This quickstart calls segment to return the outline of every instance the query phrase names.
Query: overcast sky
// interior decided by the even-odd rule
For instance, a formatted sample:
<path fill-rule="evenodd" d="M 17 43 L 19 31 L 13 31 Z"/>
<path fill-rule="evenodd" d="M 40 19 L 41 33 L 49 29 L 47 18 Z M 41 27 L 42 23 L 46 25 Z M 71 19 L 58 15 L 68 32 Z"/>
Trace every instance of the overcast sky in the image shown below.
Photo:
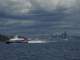
<path fill-rule="evenodd" d="M 0 32 L 3 33 L 7 33 L 9 34 L 14 33 L 18 34 L 16 33 L 25 34 L 34 34 L 47 33 L 66 31 L 80 33 L 79 29 L 80 31 L 80 1 L 78 0 L 0 0 Z"/>

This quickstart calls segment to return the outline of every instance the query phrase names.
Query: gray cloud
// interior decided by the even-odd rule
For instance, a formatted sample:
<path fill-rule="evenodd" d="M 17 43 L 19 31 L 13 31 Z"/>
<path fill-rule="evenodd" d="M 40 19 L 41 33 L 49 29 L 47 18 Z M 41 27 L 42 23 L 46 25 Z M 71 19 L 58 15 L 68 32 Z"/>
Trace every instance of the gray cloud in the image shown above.
<path fill-rule="evenodd" d="M 57 9 L 66 9 L 66 11 L 70 11 L 75 10 L 76 7 L 80 8 L 79 7 L 79 5 L 80 1 L 74 0 L 45 0 L 47 1 L 43 0 L 32 0 L 32 2 L 35 6 L 39 8 L 39 7 L 44 10 L 50 12 L 52 12 L 56 10 Z"/>
<path fill-rule="evenodd" d="M 8 14 L 8 15 L 27 15 L 31 13 L 31 11 L 40 10 L 41 9 L 45 11 L 52 12 L 55 11 L 56 9 L 64 9 L 65 8 L 66 10 L 65 11 L 71 11 L 74 10 L 75 8 L 78 9 L 79 7 L 78 6 L 80 1 L 77 1 L 77 0 L 46 0 L 46 1 L 45 0 L 6 0 L 6 1 L 5 0 L 0 0 L 0 13 Z M 77 7 L 77 8 L 76 8 Z"/>
<path fill-rule="evenodd" d="M 79 18 L 80 20 L 79 16 L 80 9 L 79 5 L 80 7 L 80 1 L 76 0 L 0 0 L 0 27 L 1 25 L 0 30 L 5 31 L 3 30 L 7 31 L 6 30 L 9 32 L 15 32 L 15 33 L 19 31 L 19 32 L 36 33 L 45 33 L 49 31 L 52 32 L 56 30 L 57 31 L 63 31 L 67 29 L 74 28 L 74 30 L 80 29 L 79 25 L 80 26 L 79 22 L 80 24 Z"/>
<path fill-rule="evenodd" d="M 0 0 L 0 12 L 5 14 L 12 15 L 26 15 L 24 14 L 29 13 L 32 8 L 32 4 L 28 1 L 30 0 L 5 0 L 7 1 L 3 0 Z"/>
<path fill-rule="evenodd" d="M 8 27 L 9 26 L 10 27 L 18 25 L 29 26 L 36 24 L 35 23 L 35 21 L 27 19 L 20 19 L 22 20 L 17 19 L 13 19 L 7 18 L 8 19 L 4 18 L 0 18 L 0 26 L 7 26 Z"/>

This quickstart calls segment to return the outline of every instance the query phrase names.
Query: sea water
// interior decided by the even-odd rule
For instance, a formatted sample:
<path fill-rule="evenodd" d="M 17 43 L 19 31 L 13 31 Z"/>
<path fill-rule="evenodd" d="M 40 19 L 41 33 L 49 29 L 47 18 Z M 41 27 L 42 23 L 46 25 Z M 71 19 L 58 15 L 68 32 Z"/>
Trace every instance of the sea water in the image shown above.
<path fill-rule="evenodd" d="M 12 44 L 7 44 L 1 43 L 0 46 L 0 60 L 80 60 L 80 42 L 52 42 L 54 43 L 50 43 L 38 44 L 40 43 L 34 44 L 23 44 L 25 43 L 18 44 L 14 44 L 16 43 Z"/>

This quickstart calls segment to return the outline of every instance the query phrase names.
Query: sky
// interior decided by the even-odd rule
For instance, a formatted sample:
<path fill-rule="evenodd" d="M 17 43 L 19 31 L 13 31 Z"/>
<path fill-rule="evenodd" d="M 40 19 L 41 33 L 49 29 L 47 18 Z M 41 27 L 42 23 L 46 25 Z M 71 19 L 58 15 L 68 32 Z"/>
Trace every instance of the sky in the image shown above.
<path fill-rule="evenodd" d="M 0 0 L 0 33 L 5 34 L 45 34 L 49 33 L 60 32 L 67 31 L 71 33 L 77 33 L 79 34 L 80 33 L 79 29 L 80 31 L 80 6 L 79 8 L 80 4 L 80 1 L 78 0 Z"/>

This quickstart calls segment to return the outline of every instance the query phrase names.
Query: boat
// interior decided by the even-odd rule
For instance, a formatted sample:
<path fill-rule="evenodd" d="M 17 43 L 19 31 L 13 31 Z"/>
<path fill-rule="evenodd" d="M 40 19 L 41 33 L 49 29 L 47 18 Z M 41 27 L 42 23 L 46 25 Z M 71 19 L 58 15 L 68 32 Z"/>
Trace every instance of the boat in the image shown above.
<path fill-rule="evenodd" d="M 15 37 L 9 39 L 6 43 L 27 43 L 28 41 L 29 40 L 25 37 L 16 35 L 17 36 L 13 36 Z"/>

